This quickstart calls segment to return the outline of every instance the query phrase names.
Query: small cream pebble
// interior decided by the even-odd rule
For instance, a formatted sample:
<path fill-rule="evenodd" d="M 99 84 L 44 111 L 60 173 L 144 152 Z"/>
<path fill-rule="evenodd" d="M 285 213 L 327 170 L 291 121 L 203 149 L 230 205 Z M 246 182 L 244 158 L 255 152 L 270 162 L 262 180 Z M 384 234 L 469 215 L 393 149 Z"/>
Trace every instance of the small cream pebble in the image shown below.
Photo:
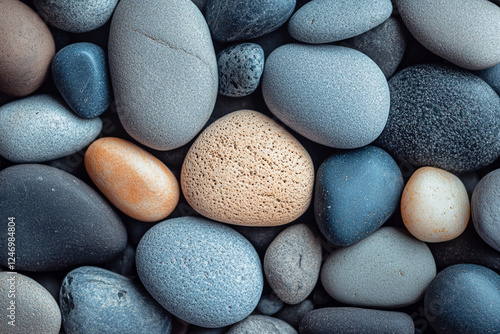
<path fill-rule="evenodd" d="M 451 173 L 441 169 L 432 167 L 421 167 L 410 178 L 404 189 L 401 201 L 401 212 L 404 224 L 410 233 L 419 240 L 426 242 L 442 242 L 451 240 L 462 234 L 468 223 L 470 215 L 470 206 L 467 192 L 461 180 L 456 176 Z"/>

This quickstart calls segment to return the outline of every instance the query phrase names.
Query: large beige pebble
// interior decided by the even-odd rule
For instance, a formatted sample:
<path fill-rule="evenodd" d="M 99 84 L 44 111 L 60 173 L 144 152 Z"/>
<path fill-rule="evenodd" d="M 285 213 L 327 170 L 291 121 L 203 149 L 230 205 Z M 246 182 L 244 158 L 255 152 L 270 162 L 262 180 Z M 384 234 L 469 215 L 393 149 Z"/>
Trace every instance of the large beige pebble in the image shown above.
<path fill-rule="evenodd" d="M 401 212 L 404 224 L 410 233 L 415 237 L 426 242 L 441 242 L 451 240 L 459 236 L 465 229 L 468 223 L 470 215 L 470 206 L 467 192 L 461 180 L 456 176 L 451 173 L 444 170 L 432 167 L 421 167 L 412 175 L 404 189 L 401 201 Z"/>
<path fill-rule="evenodd" d="M 230 224 L 249 226 L 273 226 L 286 224 L 301 216 L 311 203 L 314 178 L 313 163 L 307 151 L 292 135 L 270 118 L 256 111 L 241 110 L 229 114 L 219 119 L 201 133 L 190 149 L 184 161 L 181 173 L 181 187 L 186 200 L 197 212 L 211 219 Z"/>

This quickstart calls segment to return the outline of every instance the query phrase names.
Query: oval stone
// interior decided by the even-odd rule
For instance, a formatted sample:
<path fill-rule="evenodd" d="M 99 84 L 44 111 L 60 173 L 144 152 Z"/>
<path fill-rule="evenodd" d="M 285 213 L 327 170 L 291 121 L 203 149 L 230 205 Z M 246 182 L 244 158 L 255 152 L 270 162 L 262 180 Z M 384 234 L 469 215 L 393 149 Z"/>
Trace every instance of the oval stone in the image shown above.
<path fill-rule="evenodd" d="M 230 328 L 227 334 L 236 334 L 259 333 L 286 334 L 297 334 L 297 332 L 294 328 L 284 321 L 279 319 L 263 315 L 250 315 L 250 316 Z"/>
<path fill-rule="evenodd" d="M 248 240 L 228 226 L 199 217 L 181 217 L 164 221 L 151 228 L 140 241 L 136 254 L 137 271 L 142 282 L 150 294 L 166 309 L 175 316 L 188 323 L 209 328 L 223 327 L 237 323 L 250 315 L 257 305 L 263 290 L 263 277 L 260 260 L 255 250 Z"/>
<path fill-rule="evenodd" d="M 316 46 L 312 45 L 288 44 L 275 49 L 267 59 L 262 80 L 262 85 L 264 100 L 271 112 L 288 126 L 307 138 L 321 144 L 335 148 L 350 149 L 364 146 L 375 140 L 383 130 L 387 120 L 390 100 L 387 82 L 383 73 L 373 60 L 359 51 L 344 47 L 333 45 Z"/>
<path fill-rule="evenodd" d="M 273 241 L 266 251 L 263 264 L 265 274 L 268 282 L 276 295 L 284 302 L 288 304 L 297 304 L 306 299 L 313 290 L 317 282 L 320 271 L 322 255 L 322 249 L 319 239 L 307 225 L 303 224 L 299 224 L 290 227 L 279 234 Z"/>
<path fill-rule="evenodd" d="M 250 226 L 274 226 L 289 223 L 301 216 L 310 205 L 314 181 L 314 170 L 311 158 L 305 148 L 288 132 L 268 117 L 256 111 L 241 110 L 229 114 L 219 119 L 201 133 L 191 147 L 184 161 L 181 173 L 181 185 L 184 196 L 194 210 L 211 219 L 230 224 Z"/>
<path fill-rule="evenodd" d="M 0 92 L 16 96 L 26 96 L 32 93 L 40 87 L 49 73 L 51 61 L 55 53 L 55 46 L 53 37 L 49 29 L 39 16 L 29 7 L 21 1 L 15 0 L 5 0 L 0 2 Z"/>
<path fill-rule="evenodd" d="M 491 172 L 484 177 L 475 188 L 472 198 L 472 218 L 476 231 L 485 242 L 496 250 L 500 252 L 500 200 L 499 196 L 500 182 L 500 168 Z"/>
<path fill-rule="evenodd" d="M 383 227 L 370 236 L 351 246 L 334 250 L 330 255 L 323 266 L 321 274 L 321 281 L 327 292 L 335 299 L 346 304 L 358 306 L 393 308 L 403 307 L 414 303 L 421 299 L 427 286 L 436 274 L 436 267 L 434 259 L 427 245 L 411 237 L 402 231 L 392 227 Z"/>
<path fill-rule="evenodd" d="M 153 334 L 170 334 L 172 329 L 172 318 L 147 292 L 142 286 L 126 277 L 98 267 L 84 266 L 70 271 L 63 280 L 61 287 L 60 303 L 64 328 L 67 333 L 75 334 L 96 333 L 118 334 L 123 333 L 142 333 L 147 327 L 147 332 Z"/>
<path fill-rule="evenodd" d="M 43 162 L 63 157 L 77 152 L 92 142 L 99 134 L 102 128 L 102 121 L 98 118 L 90 120 L 85 120 L 77 116 L 62 103 L 54 97 L 47 95 L 35 95 L 8 103 L 0 107 L 0 155 L 11 161 L 19 163 L 36 162 Z"/>
<path fill-rule="evenodd" d="M 429 50 L 450 62 L 469 70 L 485 69 L 500 63 L 500 20 L 500 8 L 490 1 L 484 0 L 471 1 L 465 0 L 446 0 L 438 1 L 416 0 L 396 0 L 398 11 L 405 24 L 414 37 Z"/>
<path fill-rule="evenodd" d="M 49 292 L 42 286 L 34 280 L 19 273 L 5 271 L 0 273 L 0 306 L 4 313 L 4 319 L 0 323 L 0 333 L 7 333 L 16 334 L 35 333 L 59 334 L 61 326 L 61 315 L 59 307 L 57 303 Z M 7 245 L 7 243 L 2 243 L 2 245 Z"/>
<path fill-rule="evenodd" d="M 493 271 L 482 266 L 471 264 L 459 264 L 447 268 L 442 271 L 433 279 L 425 293 L 424 305 L 426 317 L 433 329 L 440 334 L 495 333 L 500 327 L 500 276 Z"/>
<path fill-rule="evenodd" d="M 390 17 L 393 8 L 390 0 L 345 0 L 341 1 L 321 0 L 314 0 L 307 3 L 296 12 L 291 18 L 288 25 L 288 30 L 291 36 L 299 41 L 312 44 L 329 43 L 338 41 L 353 37 L 363 33 L 379 25 Z"/>
<path fill-rule="evenodd" d="M 462 234 L 466 228 L 470 217 L 470 209 L 469 198 L 465 187 L 459 178 L 451 173 L 438 168 L 430 167 L 423 167 L 415 171 L 406 185 L 401 198 L 401 213 L 403 221 L 406 227 L 411 234 L 418 239 L 425 242 L 440 242 L 452 240 Z"/>
<path fill-rule="evenodd" d="M 121 0 L 118 5 L 113 16 L 109 38 L 109 62 L 112 82 L 118 115 L 125 130 L 140 143 L 157 150 L 170 150 L 187 144 L 202 128 L 209 118 L 215 104 L 218 87 L 218 74 L 216 58 L 209 31 L 205 19 L 195 4 L 188 0 L 170 0 L 166 6 L 164 0 L 147 0 L 143 1 Z"/>
<path fill-rule="evenodd" d="M 324 161 L 317 172 L 314 206 L 316 221 L 322 234 L 333 244 L 339 246 L 347 246 L 353 244 L 366 237 L 382 226 L 397 209 L 404 184 L 400 169 L 391 156 L 382 149 L 372 146 L 334 154 Z"/>
<path fill-rule="evenodd" d="M 85 158 L 85 167 L 91 179 L 109 200 L 120 210 L 132 218 L 142 221 L 151 222 L 160 220 L 170 215 L 177 205 L 180 195 L 180 188 L 176 178 L 168 168 L 159 159 L 137 146 L 123 139 L 110 137 L 106 137 L 93 142 L 86 151 Z"/>
<path fill-rule="evenodd" d="M 125 227 L 117 215 L 100 195 L 86 184 L 72 175 L 53 167 L 34 164 L 24 164 L 6 168 L 0 172 L 0 212 L 14 218 L 16 245 L 16 269 L 30 271 L 52 271 L 68 269 L 83 264 L 97 264 L 106 262 L 118 256 L 126 247 L 127 235 Z M 0 257 L 0 264 L 7 267 L 8 255 L 5 251 Z M 7 245 L 8 234 L 4 233 L 0 235 L 0 244 Z M 2 223 L 7 232 L 9 220 L 5 219 Z"/>

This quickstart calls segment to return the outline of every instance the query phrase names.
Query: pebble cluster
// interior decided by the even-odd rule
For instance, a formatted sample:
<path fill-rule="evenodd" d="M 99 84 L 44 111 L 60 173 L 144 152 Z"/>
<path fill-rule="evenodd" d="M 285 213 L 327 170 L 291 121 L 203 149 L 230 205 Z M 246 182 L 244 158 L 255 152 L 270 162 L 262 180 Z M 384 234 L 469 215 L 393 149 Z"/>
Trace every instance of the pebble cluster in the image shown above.
<path fill-rule="evenodd" d="M 67 334 L 222 334 L 424 333 L 451 334 L 499 333 L 500 325 L 500 1 L 476 0 L 265 0 L 0 0 L 0 333 Z"/>

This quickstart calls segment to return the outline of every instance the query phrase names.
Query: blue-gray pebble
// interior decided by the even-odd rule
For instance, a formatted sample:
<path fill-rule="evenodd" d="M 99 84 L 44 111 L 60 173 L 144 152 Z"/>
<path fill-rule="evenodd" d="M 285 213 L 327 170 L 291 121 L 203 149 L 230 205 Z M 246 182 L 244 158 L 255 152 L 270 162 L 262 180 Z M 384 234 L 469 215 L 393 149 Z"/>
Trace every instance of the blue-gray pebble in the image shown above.
<path fill-rule="evenodd" d="M 500 169 L 496 169 L 488 174 L 479 182 L 474 191 L 471 201 L 471 210 L 472 218 L 476 231 L 486 243 L 495 249 L 500 252 L 500 198 L 499 194 L 500 186 Z"/>
<path fill-rule="evenodd" d="M 306 314 L 313 310 L 315 306 L 311 300 L 307 299 L 298 304 L 292 305 L 286 305 L 276 314 L 273 316 L 286 322 L 295 328 L 298 328 L 300 322 Z"/>
<path fill-rule="evenodd" d="M 263 276 L 260 260 L 255 250 L 248 240 L 228 226 L 203 218 L 186 216 L 163 221 L 150 229 L 141 240 L 136 250 L 136 264 L 139 277 L 150 294 L 165 308 L 175 316 L 189 323 L 208 328 L 222 327 L 236 323 L 250 315 L 257 305 L 263 290 Z"/>
<path fill-rule="evenodd" d="M 84 182 L 65 172 L 53 167 L 35 164 L 22 164 L 9 167 L 0 171 L 0 212 L 15 218 L 16 258 L 15 269 L 30 271 L 51 271 L 62 270 L 85 264 L 99 264 L 109 261 L 119 255 L 126 248 L 127 236 L 125 227 L 118 216 L 104 199 Z M 0 257 L 0 264 L 7 267 L 8 255 L 5 251 Z M 0 236 L 0 244 L 7 245 L 8 234 L 3 232 Z M 3 229 L 8 231 L 8 222 L 7 217 L 2 223 Z"/>
<path fill-rule="evenodd" d="M 260 333 L 285 334 L 297 334 L 297 332 L 294 328 L 284 321 L 279 319 L 263 315 L 252 315 L 235 325 L 231 327 L 227 334 L 237 334 Z"/>
<path fill-rule="evenodd" d="M 52 64 L 52 75 L 55 85 L 66 102 L 75 113 L 82 118 L 89 119 L 97 117 L 103 113 L 109 107 L 111 98 L 111 88 L 105 52 L 98 46 L 91 43 L 83 42 L 69 45 L 60 50 L 53 59 Z"/>
<path fill-rule="evenodd" d="M 217 58 L 219 74 L 219 94 L 232 97 L 240 97 L 248 95 L 254 92 L 258 87 L 264 68 L 264 51 L 258 44 L 252 43 L 243 43 L 226 48 L 218 54 Z"/>
<path fill-rule="evenodd" d="M 147 292 L 142 286 L 128 278 L 101 268 L 90 266 L 84 266 L 73 270 L 66 275 L 61 286 L 60 301 L 63 325 L 66 334 L 104 333 L 108 334 L 141 333 L 145 331 L 152 334 L 170 334 L 172 329 L 172 318 Z"/>
<path fill-rule="evenodd" d="M 462 173 L 476 170 L 493 162 L 500 154 L 500 98 L 488 84 L 478 77 L 464 70 L 443 65 L 431 64 L 423 64 L 408 67 L 397 73 L 390 79 L 391 105 L 387 125 L 376 142 L 397 159 L 405 160 L 416 167 L 423 166 L 431 166 L 441 168 L 454 173 Z"/>
<path fill-rule="evenodd" d="M 104 25 L 110 18 L 119 0 L 87 0 L 83 1 L 77 0 L 32 0 L 40 16 L 48 23 L 62 30 L 74 33 L 81 33 L 90 31 L 98 28 Z"/>
<path fill-rule="evenodd" d="M 350 149 L 364 146 L 375 140 L 383 130 L 389 113 L 390 96 L 387 81 L 383 73 L 373 60 L 357 50 L 334 45 L 310 45 L 288 44 L 275 49 L 266 61 L 262 82 L 264 100 L 272 113 L 288 126 L 305 137 L 318 143 L 335 148 Z"/>
<path fill-rule="evenodd" d="M 500 275 L 491 270 L 481 266 L 472 264 L 459 264 L 449 267 L 440 272 L 430 284 L 425 294 L 424 303 L 426 317 L 433 329 L 439 334 L 496 333 L 500 327 Z"/>
<path fill-rule="evenodd" d="M 258 1 L 236 0 L 229 1 L 219 0 L 208 0 L 206 6 L 206 19 L 214 39 L 223 42 L 241 41 L 262 36 L 276 30 L 288 20 L 292 14 L 296 4 L 296 0 L 274 0 Z"/>
<path fill-rule="evenodd" d="M 322 234 L 333 244 L 339 246 L 346 246 L 356 243 L 369 235 L 382 226 L 398 207 L 404 184 L 401 172 L 396 162 L 386 151 L 374 146 L 368 146 L 355 150 L 336 153 L 324 161 L 317 172 L 314 206 L 316 221 Z"/>
<path fill-rule="evenodd" d="M 500 64 L 499 64 L 484 70 L 478 71 L 477 70 L 476 74 L 489 84 L 495 91 L 496 93 L 500 95 Z"/>
<path fill-rule="evenodd" d="M 275 314 L 281 310 L 283 308 L 284 304 L 274 293 L 269 293 L 271 294 L 263 294 L 257 306 L 257 310 L 262 314 L 264 315 L 271 316 Z"/>
<path fill-rule="evenodd" d="M 299 9 L 291 18 L 288 25 L 288 30 L 291 36 L 302 42 L 314 44 L 329 43 L 338 41 L 356 36 L 365 32 L 379 25 L 390 17 L 393 8 L 390 0 L 345 0 L 341 1 L 321 0 L 314 0 L 309 2 Z"/>
<path fill-rule="evenodd" d="M 43 162 L 63 157 L 77 152 L 91 143 L 99 134 L 102 128 L 102 121 L 98 118 L 86 120 L 77 116 L 60 101 L 52 96 L 43 94 L 31 96 L 8 103 L 0 107 L 0 155 L 11 161 L 19 163 L 36 162 Z"/>

